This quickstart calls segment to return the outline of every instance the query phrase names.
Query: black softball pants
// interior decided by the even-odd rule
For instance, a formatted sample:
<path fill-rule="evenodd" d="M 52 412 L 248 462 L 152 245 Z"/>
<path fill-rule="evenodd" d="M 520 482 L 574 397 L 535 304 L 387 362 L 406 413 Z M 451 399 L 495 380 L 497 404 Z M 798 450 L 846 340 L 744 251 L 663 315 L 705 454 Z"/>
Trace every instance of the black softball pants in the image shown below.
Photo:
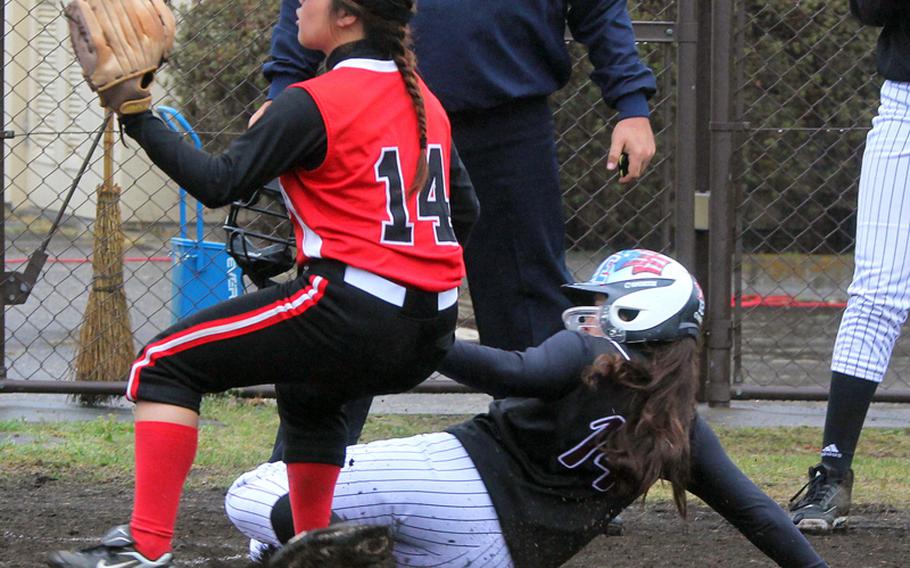
<path fill-rule="evenodd" d="M 130 373 L 127 396 L 132 400 L 171 404 L 198 411 L 202 395 L 244 386 L 275 383 L 280 418 L 285 432 L 284 461 L 343 464 L 348 422 L 342 409 L 343 403 L 368 396 L 408 391 L 430 375 L 452 345 L 457 314 L 457 289 L 437 294 L 403 287 L 377 276 L 334 261 L 318 260 L 304 267 L 296 279 L 227 301 L 185 318 L 159 335 L 142 350 Z"/>

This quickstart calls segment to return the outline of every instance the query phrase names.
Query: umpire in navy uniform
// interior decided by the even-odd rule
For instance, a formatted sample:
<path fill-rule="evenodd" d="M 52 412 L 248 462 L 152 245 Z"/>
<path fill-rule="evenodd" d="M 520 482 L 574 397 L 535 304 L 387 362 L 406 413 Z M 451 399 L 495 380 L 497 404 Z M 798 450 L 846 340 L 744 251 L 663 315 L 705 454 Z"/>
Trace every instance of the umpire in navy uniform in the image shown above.
<path fill-rule="evenodd" d="M 566 24 L 574 38 L 586 45 L 594 68 L 591 78 L 601 89 L 605 102 L 619 112 L 619 121 L 613 131 L 607 169 L 616 169 L 621 151 L 629 155 L 629 173 L 619 180 L 625 183 L 639 178 L 656 150 L 646 101 L 657 89 L 654 76 L 638 57 L 625 0 L 421 0 L 412 23 L 420 73 L 450 115 L 454 141 L 473 182 L 481 205 L 481 213 L 465 252 L 468 279 L 481 343 L 515 351 L 539 344 L 562 327 L 561 314 L 570 304 L 559 287 L 572 279 L 565 265 L 565 233 L 552 112 L 546 98 L 566 84 L 570 76 L 572 62 L 564 39 Z M 280 19 L 272 32 L 271 59 L 262 70 L 271 84 L 268 99 L 272 99 L 288 85 L 315 74 L 323 54 L 305 51 L 296 40 L 295 12 L 300 0 L 282 0 Z M 266 110 L 267 104 L 254 115 L 252 123 Z"/>

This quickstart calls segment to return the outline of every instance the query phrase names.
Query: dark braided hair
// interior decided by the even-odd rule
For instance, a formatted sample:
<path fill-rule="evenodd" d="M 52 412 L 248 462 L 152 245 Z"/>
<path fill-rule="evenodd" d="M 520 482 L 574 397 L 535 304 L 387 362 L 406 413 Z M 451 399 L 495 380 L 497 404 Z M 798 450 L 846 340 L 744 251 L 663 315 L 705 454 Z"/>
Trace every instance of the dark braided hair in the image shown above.
<path fill-rule="evenodd" d="M 411 47 L 412 43 L 408 22 L 413 14 L 414 0 L 333 0 L 333 11 L 344 10 L 360 18 L 363 24 L 366 39 L 382 52 L 391 56 L 397 66 L 413 104 L 417 117 L 419 146 L 420 152 L 418 157 L 416 175 L 407 193 L 419 191 L 427 181 L 427 120 L 426 111 L 416 72 L 416 57 Z"/>

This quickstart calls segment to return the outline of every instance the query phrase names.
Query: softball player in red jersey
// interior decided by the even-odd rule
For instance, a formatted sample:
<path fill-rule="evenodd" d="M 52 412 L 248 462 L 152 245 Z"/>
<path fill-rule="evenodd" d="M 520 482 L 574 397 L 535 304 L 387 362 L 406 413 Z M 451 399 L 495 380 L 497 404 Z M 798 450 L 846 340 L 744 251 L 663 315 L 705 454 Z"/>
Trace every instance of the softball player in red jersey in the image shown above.
<path fill-rule="evenodd" d="M 182 486 L 195 457 L 199 406 L 202 395 L 240 386 L 275 383 L 285 438 L 285 452 L 295 532 L 328 526 L 333 490 L 345 455 L 346 423 L 342 403 L 365 396 L 409 390 L 429 375 L 451 346 L 457 314 L 457 288 L 464 274 L 461 245 L 477 212 L 476 197 L 451 142 L 448 119 L 437 100 L 416 75 L 406 33 L 413 0 L 302 0 L 298 13 L 299 41 L 328 55 L 326 74 L 287 88 L 258 123 L 217 157 L 193 149 L 149 112 L 121 118 L 128 135 L 135 138 L 159 167 L 208 207 L 219 207 L 246 196 L 279 174 L 298 243 L 299 275 L 295 280 L 237 298 L 191 316 L 159 335 L 142 350 L 129 375 L 128 398 L 136 402 L 136 479 L 134 508 L 130 525 L 115 528 L 95 547 L 77 552 L 56 552 L 49 559 L 52 566 L 172 566 L 171 542 Z"/>

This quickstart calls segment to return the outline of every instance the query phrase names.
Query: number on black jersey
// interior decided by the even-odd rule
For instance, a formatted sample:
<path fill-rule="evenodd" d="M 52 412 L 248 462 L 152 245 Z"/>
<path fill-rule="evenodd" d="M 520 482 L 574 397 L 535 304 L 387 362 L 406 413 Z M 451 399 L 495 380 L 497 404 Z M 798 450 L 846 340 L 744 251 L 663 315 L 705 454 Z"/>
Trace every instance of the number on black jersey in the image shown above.
<path fill-rule="evenodd" d="M 384 148 L 375 168 L 377 181 L 385 184 L 386 190 L 388 220 L 384 221 L 381 242 L 392 244 L 414 245 L 413 234 L 414 224 L 411 220 L 406 205 L 406 193 L 404 187 L 398 148 Z M 436 244 L 457 244 L 450 217 L 450 207 L 447 193 L 442 148 L 438 145 L 430 145 L 427 152 L 428 168 L 428 176 L 427 181 L 417 197 L 418 220 L 433 222 Z"/>

